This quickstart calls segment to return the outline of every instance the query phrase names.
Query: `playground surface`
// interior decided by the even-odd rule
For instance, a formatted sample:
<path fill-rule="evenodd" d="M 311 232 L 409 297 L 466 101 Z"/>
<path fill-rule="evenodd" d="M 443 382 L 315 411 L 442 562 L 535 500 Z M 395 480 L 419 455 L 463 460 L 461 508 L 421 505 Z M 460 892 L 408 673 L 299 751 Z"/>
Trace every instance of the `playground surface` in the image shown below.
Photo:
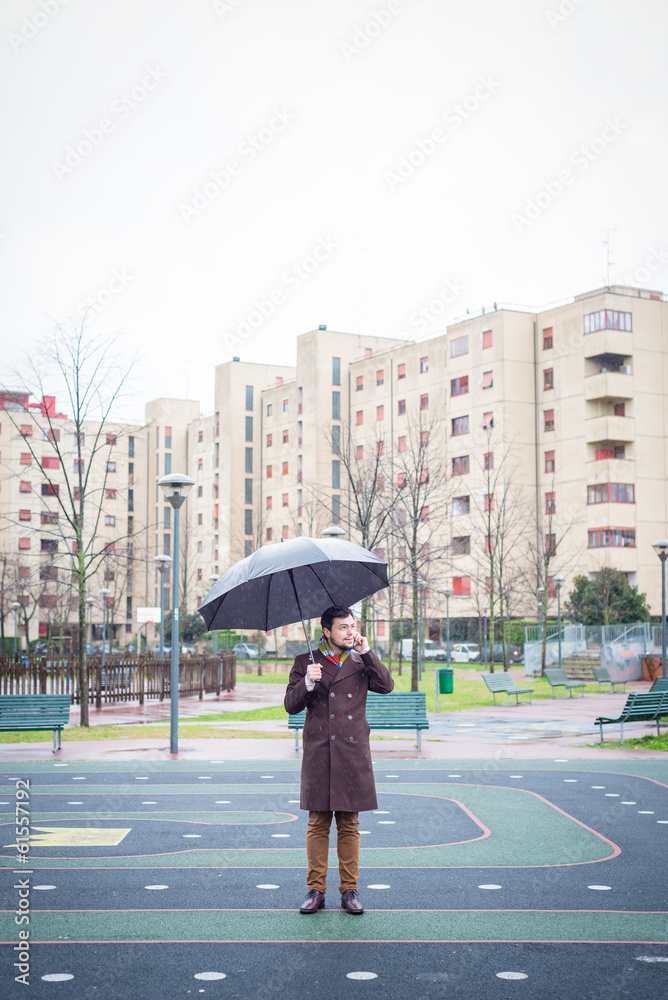
<path fill-rule="evenodd" d="M 665 862 L 668 845 L 668 771 L 664 757 L 588 750 L 589 759 L 577 759 L 550 740 L 532 742 L 551 754 L 517 759 L 530 749 L 525 742 L 497 755 L 447 758 L 447 744 L 434 744 L 442 759 L 374 753 L 379 810 L 360 814 L 362 835 L 360 895 L 367 911 L 359 918 L 340 910 L 335 851 L 332 855 L 326 908 L 311 917 L 297 913 L 305 892 L 305 812 L 299 811 L 299 757 L 288 741 L 273 740 L 275 760 L 217 756 L 222 747 L 271 741 L 209 740 L 207 760 L 184 751 L 179 759 L 151 759 L 136 746 L 127 760 L 98 743 L 97 759 L 47 758 L 47 746 L 32 744 L 29 756 L 8 760 L 13 748 L 4 745 L 0 775 L 0 863 L 4 867 L 0 980 L 3 997 L 46 996 L 112 1000 L 183 997 L 339 997 L 349 992 L 387 998 L 494 1000 L 522 997 L 574 1000 L 659 997 L 668 994 L 668 933 Z M 19 880 L 28 880 L 30 917 L 30 989 L 14 981 Z M 28 787 L 31 831 L 28 865 L 16 864 L 15 789 Z"/>

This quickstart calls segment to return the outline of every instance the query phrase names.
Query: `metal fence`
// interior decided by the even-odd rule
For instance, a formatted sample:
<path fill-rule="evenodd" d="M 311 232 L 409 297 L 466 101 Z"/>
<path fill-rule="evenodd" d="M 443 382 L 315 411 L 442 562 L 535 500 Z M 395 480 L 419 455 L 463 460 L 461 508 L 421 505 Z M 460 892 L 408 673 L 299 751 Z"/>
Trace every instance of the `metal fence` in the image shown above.
<path fill-rule="evenodd" d="M 646 623 L 634 623 L 603 626 L 563 625 L 561 632 L 561 644 L 562 660 L 587 657 L 596 665 L 605 665 L 615 679 L 640 679 L 642 672 L 641 657 L 647 655 L 655 655 L 661 651 L 661 625 Z M 525 671 L 528 676 L 540 674 L 543 636 L 542 626 L 528 626 L 525 630 Z M 559 631 L 551 622 L 546 629 L 545 641 L 546 645 L 545 666 L 552 666 L 559 661 Z"/>
<path fill-rule="evenodd" d="M 101 707 L 102 703 L 138 702 L 142 704 L 147 700 L 162 700 L 170 696 L 170 660 L 161 662 L 154 657 L 148 656 L 108 656 L 103 667 L 100 657 L 87 657 L 89 703 Z M 0 658 L 0 694 L 70 694 L 73 704 L 80 704 L 80 691 L 76 673 L 77 665 L 74 659 L 31 659 L 24 656 L 20 658 Z M 179 665 L 179 697 L 197 696 L 201 699 L 204 693 L 220 694 L 221 690 L 232 690 L 236 682 L 236 656 L 232 653 L 226 653 L 219 657 L 181 657 Z"/>

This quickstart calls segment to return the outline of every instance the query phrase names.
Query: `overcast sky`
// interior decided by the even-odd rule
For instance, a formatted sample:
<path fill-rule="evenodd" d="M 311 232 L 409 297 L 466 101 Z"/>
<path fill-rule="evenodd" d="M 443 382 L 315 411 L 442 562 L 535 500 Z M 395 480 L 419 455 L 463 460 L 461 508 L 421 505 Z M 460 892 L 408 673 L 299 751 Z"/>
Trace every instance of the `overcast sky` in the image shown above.
<path fill-rule="evenodd" d="M 238 354 L 243 360 L 293 363 L 297 335 L 325 322 L 332 330 L 424 338 L 471 310 L 497 302 L 541 306 L 606 283 L 606 230 L 611 228 L 612 280 L 668 288 L 666 38 L 668 6 L 656 0 L 183 0 L 3 0 L 0 12 L 3 160 L 0 254 L 4 255 L 0 293 L 4 379 L 34 342 L 93 300 L 91 333 L 119 332 L 124 353 L 139 353 L 132 396 L 122 416 L 141 420 L 145 401 L 162 395 L 200 399 L 205 412 L 213 408 L 213 366 Z"/>

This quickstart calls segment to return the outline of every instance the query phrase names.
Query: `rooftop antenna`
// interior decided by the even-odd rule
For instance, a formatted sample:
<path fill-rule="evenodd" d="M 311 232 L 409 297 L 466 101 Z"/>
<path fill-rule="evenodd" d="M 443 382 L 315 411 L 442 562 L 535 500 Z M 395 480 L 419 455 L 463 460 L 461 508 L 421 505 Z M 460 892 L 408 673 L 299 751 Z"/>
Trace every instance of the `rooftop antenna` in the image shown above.
<path fill-rule="evenodd" d="M 611 239 L 610 234 L 616 232 L 616 228 L 608 228 L 605 230 L 606 234 L 606 238 L 602 240 L 597 240 L 605 246 L 605 286 L 610 287 L 610 274 L 611 266 L 615 264 L 612 258 L 613 254 L 611 250 Z"/>

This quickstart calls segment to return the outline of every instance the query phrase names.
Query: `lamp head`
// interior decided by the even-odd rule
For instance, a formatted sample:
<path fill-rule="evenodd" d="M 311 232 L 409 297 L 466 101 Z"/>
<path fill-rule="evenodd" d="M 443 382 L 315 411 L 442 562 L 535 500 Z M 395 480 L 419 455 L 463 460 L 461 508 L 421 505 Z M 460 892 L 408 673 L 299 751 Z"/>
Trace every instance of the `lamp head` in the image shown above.
<path fill-rule="evenodd" d="M 322 530 L 321 536 L 325 537 L 338 538 L 345 536 L 346 533 L 344 529 L 336 525 L 332 525 Z"/>
<path fill-rule="evenodd" d="M 154 557 L 154 562 L 157 568 L 161 574 L 165 574 L 164 573 L 172 561 L 171 557 L 165 554 L 160 554 Z"/>
<path fill-rule="evenodd" d="M 162 489 L 166 498 L 171 505 L 173 509 L 177 510 L 181 507 L 194 483 L 193 479 L 187 475 L 176 473 L 164 476 L 158 480 L 158 484 Z"/>
<path fill-rule="evenodd" d="M 108 588 L 100 588 L 99 593 L 103 598 L 111 592 Z"/>
<path fill-rule="evenodd" d="M 559 574 L 552 577 L 552 582 L 558 586 L 556 587 L 560 587 L 563 582 L 565 581 L 565 577 Z"/>
<path fill-rule="evenodd" d="M 13 601 L 15 602 L 11 602 L 11 607 L 15 609 L 15 610 L 22 607 L 22 606 L 21 602 L 17 601 Z"/>
<path fill-rule="evenodd" d="M 96 599 L 94 597 L 90 596 L 85 599 L 86 605 L 87 603 L 90 607 L 91 606 L 95 603 L 96 603 Z"/>
<path fill-rule="evenodd" d="M 454 591 L 452 587 L 447 587 L 443 588 L 442 593 L 447 597 L 449 597 L 453 595 Z"/>
<path fill-rule="evenodd" d="M 213 574 L 209 575 L 208 579 L 211 583 L 215 582 L 219 579 L 219 575 L 217 574 Z"/>
<path fill-rule="evenodd" d="M 662 561 L 666 559 L 668 555 L 668 539 L 658 539 L 652 543 L 652 547 L 656 550 L 657 554 Z"/>

